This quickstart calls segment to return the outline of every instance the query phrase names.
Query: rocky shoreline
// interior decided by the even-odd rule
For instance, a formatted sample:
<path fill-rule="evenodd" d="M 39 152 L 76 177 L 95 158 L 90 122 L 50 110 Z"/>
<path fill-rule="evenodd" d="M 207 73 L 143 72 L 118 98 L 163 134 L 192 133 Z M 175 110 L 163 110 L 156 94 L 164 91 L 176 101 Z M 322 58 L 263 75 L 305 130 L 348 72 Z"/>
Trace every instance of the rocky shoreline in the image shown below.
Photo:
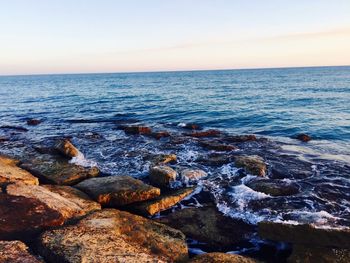
<path fill-rule="evenodd" d="M 243 221 L 225 216 L 219 211 L 208 192 L 204 191 L 199 181 L 209 175 L 202 169 L 176 166 L 178 156 L 174 153 L 142 156 L 150 163 L 148 176 L 140 180 L 128 175 L 115 176 L 101 173 L 97 166 L 85 167 L 71 161 L 75 158 L 83 158 L 82 154 L 68 138 L 56 138 L 51 145 L 35 145 L 29 154 L 22 154 L 20 160 L 10 156 L 0 155 L 0 262 L 183 262 L 350 262 L 350 228 L 321 228 L 308 224 L 291 224 L 263 221 L 256 226 Z M 198 158 L 198 162 L 212 167 L 232 163 L 242 171 L 242 177 L 254 174 L 257 178 L 249 183 L 248 187 L 264 194 L 282 197 L 296 194 L 300 191 L 299 186 L 276 176 L 286 173 L 275 165 L 274 178 L 267 175 L 272 171 L 264 157 L 249 152 L 237 154 L 221 154 L 239 149 L 243 143 L 267 140 L 253 135 L 227 135 L 218 130 L 202 130 L 197 124 L 188 124 L 182 128 L 189 131 L 179 135 L 173 135 L 168 131 L 163 130 L 154 132 L 148 126 L 126 125 L 119 126 L 131 139 L 135 136 L 148 136 L 156 141 L 166 138 L 173 145 L 180 144 L 189 139 L 197 141 L 200 146 L 212 152 L 205 157 Z M 259 254 L 237 255 L 233 253 L 224 253 L 242 245 L 248 239 L 254 239 L 258 233 L 261 240 L 266 240 L 265 251 Z M 195 255 L 189 248 L 190 242 L 195 243 L 209 253 Z M 193 195 L 200 205 L 185 207 Z M 304 142 L 310 141 L 310 137 L 304 134 L 296 137 Z M 276 248 L 280 243 L 287 247 L 280 254 Z M 40 121 L 30 120 L 27 125 L 34 126 L 40 124 Z M 26 128 L 14 127 L 17 132 L 25 132 Z M 180 202 L 183 209 L 174 209 Z M 3 129 L 12 129 L 9 125 Z"/>

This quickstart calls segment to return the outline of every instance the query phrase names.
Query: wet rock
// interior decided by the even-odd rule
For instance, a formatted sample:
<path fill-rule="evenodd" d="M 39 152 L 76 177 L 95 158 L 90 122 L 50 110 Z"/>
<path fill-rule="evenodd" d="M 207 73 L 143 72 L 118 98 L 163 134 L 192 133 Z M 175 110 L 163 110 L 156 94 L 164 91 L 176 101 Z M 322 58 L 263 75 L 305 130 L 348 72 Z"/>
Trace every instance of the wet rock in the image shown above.
<path fill-rule="evenodd" d="M 188 262 L 193 263 L 256 263 L 259 261 L 254 260 L 254 259 L 239 255 L 234 254 L 230 254 L 215 252 L 211 253 L 207 253 L 199 255 L 195 257 L 191 260 Z"/>
<path fill-rule="evenodd" d="M 38 259 L 38 258 L 31 254 L 30 255 L 29 249 L 23 242 L 19 241 L 0 241 L 0 262 L 7 263 L 43 263 L 43 261 Z"/>
<path fill-rule="evenodd" d="M 93 211 L 101 209 L 100 205 L 92 200 L 82 192 L 74 188 L 67 186 L 53 186 L 49 185 L 45 186 L 40 186 L 26 185 L 21 183 L 8 185 L 6 189 L 7 194 L 14 196 L 21 196 L 38 200 L 46 205 L 50 208 L 56 211 L 61 214 L 64 220 L 75 219 L 79 218 Z"/>
<path fill-rule="evenodd" d="M 220 154 L 211 154 L 207 156 L 202 156 L 197 159 L 197 163 L 198 162 L 204 165 L 215 166 L 219 166 L 230 163 L 232 160 L 233 159 L 229 156 Z"/>
<path fill-rule="evenodd" d="M 40 237 L 39 252 L 48 262 L 69 262 L 73 263 L 88 262 L 98 262 L 102 263 L 117 262 L 172 262 L 185 261 L 188 256 L 188 251 L 184 235 L 179 231 L 145 218 L 125 212 L 112 209 L 106 209 L 96 212 L 81 220 L 77 225 L 69 226 L 46 232 Z"/>
<path fill-rule="evenodd" d="M 203 128 L 199 125 L 194 123 L 186 123 L 186 124 L 181 126 L 182 128 L 190 130 L 200 130 Z"/>
<path fill-rule="evenodd" d="M 249 156 L 247 155 L 242 155 L 240 156 L 235 156 L 234 158 L 235 164 L 237 167 L 244 168 L 245 171 L 250 174 L 264 177 L 265 176 L 267 171 L 267 167 L 264 161 L 261 157 L 254 155 Z"/>
<path fill-rule="evenodd" d="M 126 126 L 122 129 L 126 132 L 124 133 L 131 134 L 151 134 L 152 132 L 151 128 L 146 126 Z"/>
<path fill-rule="evenodd" d="M 238 143 L 250 141 L 256 141 L 257 139 L 255 135 L 238 135 L 236 136 L 226 136 L 224 139 L 229 142 Z"/>
<path fill-rule="evenodd" d="M 161 211 L 166 210 L 170 208 L 192 193 L 194 189 L 192 188 L 185 188 L 183 189 L 182 189 L 171 191 L 156 198 L 152 200 L 144 202 L 138 203 L 129 207 L 130 211 L 146 216 L 151 216 Z"/>
<path fill-rule="evenodd" d="M 27 125 L 31 126 L 35 126 L 40 124 L 41 122 L 41 120 L 35 119 L 30 119 L 28 120 L 27 121 Z"/>
<path fill-rule="evenodd" d="M 167 187 L 171 184 L 170 183 L 175 181 L 176 179 L 177 172 L 168 166 L 160 165 L 162 166 L 155 166 L 150 169 L 149 179 L 152 184 L 161 187 Z"/>
<path fill-rule="evenodd" d="M 21 132 L 26 132 L 29 130 L 25 128 L 20 126 L 2 125 L 4 126 L 0 126 L 0 129 L 13 130 Z"/>
<path fill-rule="evenodd" d="M 151 136 L 156 139 L 158 140 L 162 138 L 170 137 L 170 133 L 166 131 L 158 131 L 160 132 L 155 132 L 151 133 Z"/>
<path fill-rule="evenodd" d="M 312 262 L 319 263 L 346 263 L 350 262 L 350 250 L 348 249 L 331 248 L 306 246 L 302 245 L 294 245 L 292 255 L 288 259 L 288 263 L 296 263 L 300 262 L 307 263 L 314 263 Z"/>
<path fill-rule="evenodd" d="M 194 132 L 186 134 L 185 135 L 198 138 L 207 137 L 216 137 L 220 135 L 222 133 L 218 130 L 211 129 L 211 130 L 204 131 L 200 132 Z"/>
<path fill-rule="evenodd" d="M 296 136 L 296 140 L 297 139 L 303 142 L 307 142 L 311 140 L 312 139 L 311 136 L 301 133 L 303 134 L 299 134 Z"/>
<path fill-rule="evenodd" d="M 170 163 L 175 163 L 177 161 L 177 157 L 176 154 L 158 154 L 154 155 L 150 155 L 145 157 L 146 160 L 150 160 L 153 165 L 158 165 Z"/>
<path fill-rule="evenodd" d="M 215 206 L 206 206 L 208 207 L 194 208 L 188 208 L 176 211 L 177 212 L 172 213 L 166 217 L 156 219 L 157 221 L 165 224 L 180 230 L 188 237 L 207 244 L 210 249 L 223 249 L 232 247 L 246 238 L 250 235 L 252 230 L 251 227 L 242 221 L 232 219 L 223 215 L 219 212 L 217 210 Z"/>
<path fill-rule="evenodd" d="M 288 179 L 302 179 L 310 177 L 314 174 L 312 166 L 313 164 L 299 159 L 289 155 L 274 155 L 269 158 L 269 163 L 271 167 L 271 173 L 270 178 L 279 179 L 287 178 Z"/>
<path fill-rule="evenodd" d="M 239 148 L 237 147 L 232 145 L 222 144 L 223 143 L 209 142 L 204 141 L 200 142 L 200 145 L 205 148 L 210 150 L 221 151 L 229 151 L 236 150 Z"/>
<path fill-rule="evenodd" d="M 207 173 L 205 171 L 198 169 L 183 169 L 180 174 L 183 181 L 188 181 L 197 180 L 199 179 L 207 176 Z"/>
<path fill-rule="evenodd" d="M 1 193 L 0 194 L 0 239 L 10 240 L 21 239 L 29 239 L 34 235 L 46 228 L 63 225 L 64 220 L 61 214 L 50 208 L 45 204 L 36 199 L 19 196 L 13 196 Z"/>
<path fill-rule="evenodd" d="M 0 186 L 3 186 L 10 183 L 21 182 L 28 184 L 37 185 L 39 184 L 38 178 L 34 177 L 33 175 L 26 171 L 18 167 L 17 165 L 19 161 L 4 156 L 0 156 Z"/>
<path fill-rule="evenodd" d="M 260 222 L 258 225 L 258 229 L 259 235 L 263 238 L 271 240 L 280 241 L 313 246 L 326 247 L 350 248 L 350 228 L 339 229 L 335 228 L 316 228 L 315 226 L 307 224 L 303 224 L 297 225 L 280 223 L 268 222 Z"/>
<path fill-rule="evenodd" d="M 3 142 L 5 142 L 9 140 L 9 138 L 2 136 L 0 136 L 0 143 Z"/>
<path fill-rule="evenodd" d="M 297 184 L 288 181 L 273 179 L 275 180 L 262 179 L 264 180 L 254 180 L 248 183 L 246 185 L 255 191 L 261 192 L 272 196 L 283 196 L 294 195 L 298 193 L 299 192 L 299 188 Z"/>
<path fill-rule="evenodd" d="M 49 184 L 66 185 L 72 185 L 77 183 L 85 179 L 93 177 L 99 175 L 99 169 L 96 167 L 84 167 L 70 163 L 68 163 L 66 159 L 62 158 L 57 158 L 47 154 L 43 154 L 32 159 L 27 160 L 22 163 L 20 167 L 28 171 L 37 177 L 38 177 L 41 183 Z"/>
<path fill-rule="evenodd" d="M 76 157 L 80 154 L 79 150 L 67 139 L 62 139 L 64 140 L 59 140 L 55 145 L 55 149 L 56 149 L 62 154 L 67 157 L 71 158 Z"/>
<path fill-rule="evenodd" d="M 129 176 L 107 176 L 109 177 L 92 178 L 84 181 L 76 185 L 75 187 L 88 194 L 92 198 L 104 206 L 113 207 L 117 207 L 154 198 L 160 195 L 160 189 L 151 186 L 146 184 L 139 180 L 133 178 Z"/>

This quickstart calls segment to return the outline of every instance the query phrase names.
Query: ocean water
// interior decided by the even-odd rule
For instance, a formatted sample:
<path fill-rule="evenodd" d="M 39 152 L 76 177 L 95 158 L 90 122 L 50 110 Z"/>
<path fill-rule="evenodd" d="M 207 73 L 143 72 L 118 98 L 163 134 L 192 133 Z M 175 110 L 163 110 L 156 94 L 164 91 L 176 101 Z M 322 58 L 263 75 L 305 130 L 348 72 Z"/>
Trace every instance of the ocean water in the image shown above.
<path fill-rule="evenodd" d="M 0 143 L 0 152 L 20 156 L 27 145 L 42 145 L 59 136 L 71 136 L 73 141 L 84 154 L 86 159 L 76 160 L 84 165 L 97 164 L 104 173 L 113 175 L 128 174 L 141 178 L 147 177 L 149 165 L 146 155 L 160 153 L 177 153 L 179 163 L 173 167 L 189 167 L 204 169 L 210 175 L 198 184 L 211 194 L 219 210 L 231 217 L 242 219 L 253 225 L 262 220 L 286 221 L 294 223 L 310 222 L 320 226 L 350 226 L 350 67 L 321 67 L 317 68 L 299 68 L 145 73 L 15 76 L 0 76 L 0 126 L 23 126 L 27 128 L 27 132 L 0 127 L 0 136 L 9 137 L 11 141 Z M 267 141 L 251 142 L 239 145 L 240 150 L 229 153 L 218 153 L 204 149 L 196 141 L 187 138 L 183 144 L 175 144 L 169 139 L 156 140 L 143 136 L 130 136 L 118 129 L 118 125 L 140 123 L 150 126 L 155 130 L 167 130 L 179 137 L 186 131 L 180 127 L 185 123 L 199 123 L 204 129 L 215 128 L 230 134 L 255 134 L 259 138 L 267 138 Z M 253 190 L 246 185 L 257 177 L 251 175 L 241 176 L 241 171 L 232 162 L 217 166 L 206 165 L 198 161 L 211 154 L 231 155 L 240 153 L 261 155 L 269 166 L 268 179 L 296 183 L 300 192 L 295 195 L 274 197 Z M 292 138 L 301 132 L 310 134 L 314 139 L 308 143 L 302 143 Z M 35 118 L 44 121 L 38 126 L 26 126 L 25 121 L 30 118 Z"/>

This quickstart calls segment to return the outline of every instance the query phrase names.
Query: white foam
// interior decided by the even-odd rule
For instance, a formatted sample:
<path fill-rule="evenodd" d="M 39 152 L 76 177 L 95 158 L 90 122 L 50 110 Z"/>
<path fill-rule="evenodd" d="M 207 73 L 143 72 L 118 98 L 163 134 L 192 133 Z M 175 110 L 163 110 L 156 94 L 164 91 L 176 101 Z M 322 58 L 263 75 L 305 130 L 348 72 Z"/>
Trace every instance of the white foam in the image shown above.
<path fill-rule="evenodd" d="M 86 159 L 82 153 L 80 151 L 77 156 L 72 158 L 69 162 L 70 163 L 78 165 L 85 167 L 92 167 L 97 166 L 97 163 L 91 160 Z"/>

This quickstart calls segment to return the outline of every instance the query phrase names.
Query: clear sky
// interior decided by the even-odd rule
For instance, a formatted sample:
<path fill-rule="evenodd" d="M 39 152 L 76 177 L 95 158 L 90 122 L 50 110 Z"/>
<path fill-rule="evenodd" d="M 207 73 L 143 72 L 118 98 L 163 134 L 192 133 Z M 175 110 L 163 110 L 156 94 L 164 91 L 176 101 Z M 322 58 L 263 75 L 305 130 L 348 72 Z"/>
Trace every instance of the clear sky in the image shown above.
<path fill-rule="evenodd" d="M 245 68 L 270 67 L 338 65 L 350 65 L 350 0 L 166 0 L 0 0 L 0 74 L 22 74 L 144 71 Z"/>

